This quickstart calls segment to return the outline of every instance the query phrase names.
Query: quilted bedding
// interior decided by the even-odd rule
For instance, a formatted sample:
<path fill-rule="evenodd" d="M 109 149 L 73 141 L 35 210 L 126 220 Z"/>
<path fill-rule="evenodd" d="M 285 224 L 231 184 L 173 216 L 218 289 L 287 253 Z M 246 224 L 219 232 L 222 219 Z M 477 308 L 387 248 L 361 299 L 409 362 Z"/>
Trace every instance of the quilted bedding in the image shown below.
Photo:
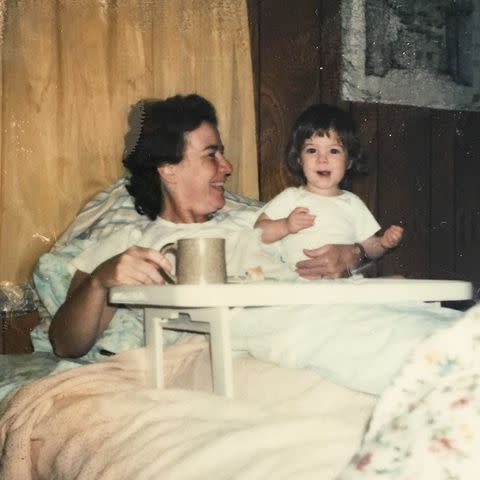
<path fill-rule="evenodd" d="M 438 332 L 421 343 L 404 367 L 401 373 L 384 393 L 378 403 L 361 447 L 338 480 L 464 480 L 477 479 L 480 471 L 480 303 L 468 310 L 452 327 Z"/>

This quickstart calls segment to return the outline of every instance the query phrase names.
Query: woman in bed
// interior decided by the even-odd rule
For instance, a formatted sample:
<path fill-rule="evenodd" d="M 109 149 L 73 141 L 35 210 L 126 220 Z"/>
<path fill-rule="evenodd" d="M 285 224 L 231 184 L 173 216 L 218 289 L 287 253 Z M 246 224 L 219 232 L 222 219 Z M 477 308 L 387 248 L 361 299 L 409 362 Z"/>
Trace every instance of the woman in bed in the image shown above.
<path fill-rule="evenodd" d="M 225 158 L 214 108 L 208 101 L 197 95 L 171 97 L 163 101 L 141 102 L 143 123 L 136 144 L 123 162 L 131 174 L 128 190 L 135 202 L 136 210 L 151 220 L 143 230 L 130 224 L 88 248 L 73 260 L 70 266 L 74 271 L 66 299 L 54 316 L 49 329 L 49 338 L 55 353 L 61 357 L 79 357 L 88 353 L 92 348 L 119 351 L 142 345 L 143 331 L 141 317 L 130 330 L 136 332 L 136 344 L 125 342 L 118 348 L 118 336 L 130 320 L 119 320 L 125 309 L 114 310 L 107 302 L 108 289 L 117 285 L 161 284 L 165 282 L 158 269 L 171 269 L 171 264 L 158 251 L 161 245 L 185 236 L 195 236 L 196 232 L 208 230 L 214 236 L 248 231 L 252 233 L 257 214 L 253 212 L 233 217 L 220 211 L 224 205 L 224 185 L 233 168 Z M 333 380 L 352 388 L 376 394 L 386 385 L 417 342 L 455 316 L 444 309 L 432 306 L 424 315 L 408 306 L 388 310 L 388 318 L 376 306 L 325 305 L 239 309 L 231 322 L 233 349 L 248 351 L 259 359 L 275 362 L 288 367 L 310 367 Z M 308 252 L 310 258 L 297 263 L 297 274 L 309 280 L 321 276 L 340 277 L 347 271 L 358 266 L 362 256 L 355 245 L 328 245 Z M 113 331 L 117 338 L 111 347 L 106 339 Z"/>
<path fill-rule="evenodd" d="M 163 101 L 140 103 L 143 110 L 143 123 L 137 143 L 130 154 L 124 159 L 124 163 L 131 173 L 129 191 L 134 198 L 137 211 L 149 217 L 153 222 L 160 221 L 167 227 L 177 224 L 205 223 L 209 221 L 212 214 L 224 206 L 224 184 L 233 168 L 224 155 L 224 149 L 217 126 L 217 120 L 214 108 L 208 101 L 197 95 L 171 97 Z M 72 279 L 66 302 L 60 307 L 51 324 L 49 336 L 56 355 L 63 357 L 75 357 L 83 355 L 90 349 L 109 323 L 115 310 L 107 304 L 108 289 L 116 285 L 160 284 L 164 282 L 158 268 L 171 269 L 169 261 L 154 248 L 132 246 L 100 263 L 90 274 L 77 270 Z M 323 276 L 338 277 L 359 261 L 355 246 L 331 246 L 310 252 L 311 259 L 298 264 L 298 274 L 308 278 Z"/>

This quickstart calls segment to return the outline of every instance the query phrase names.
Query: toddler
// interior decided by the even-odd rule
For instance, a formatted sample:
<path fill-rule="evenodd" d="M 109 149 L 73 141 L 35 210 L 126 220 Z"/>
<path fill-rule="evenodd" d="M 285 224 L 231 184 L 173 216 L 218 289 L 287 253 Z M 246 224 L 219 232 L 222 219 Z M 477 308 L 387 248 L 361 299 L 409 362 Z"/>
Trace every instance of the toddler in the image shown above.
<path fill-rule="evenodd" d="M 395 225 L 388 227 L 382 236 L 377 236 L 380 226 L 374 217 L 359 197 L 348 191 L 341 189 L 341 183 L 346 173 L 360 159 L 360 143 L 356 135 L 355 126 L 350 115 L 336 107 L 324 104 L 318 104 L 310 107 L 299 116 L 294 125 L 287 148 L 286 161 L 289 171 L 302 180 L 303 186 L 287 188 L 263 207 L 254 227 L 262 229 L 261 239 L 265 244 L 280 241 L 282 259 L 293 269 L 298 261 L 306 259 L 303 249 L 317 248 L 326 244 L 356 244 L 366 257 L 373 259 L 381 257 L 386 251 L 397 246 L 401 241 L 403 234 L 403 228 Z"/>

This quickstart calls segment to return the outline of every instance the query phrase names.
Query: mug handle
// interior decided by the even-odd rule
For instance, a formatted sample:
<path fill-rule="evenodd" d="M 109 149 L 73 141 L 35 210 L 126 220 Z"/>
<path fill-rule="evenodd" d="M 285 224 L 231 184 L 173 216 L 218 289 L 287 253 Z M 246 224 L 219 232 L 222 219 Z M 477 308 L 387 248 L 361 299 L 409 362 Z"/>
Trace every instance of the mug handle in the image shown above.
<path fill-rule="evenodd" d="M 175 243 L 167 243 L 160 249 L 160 253 L 164 255 L 168 253 L 170 253 L 175 256 L 176 256 L 177 252 L 177 247 Z M 177 284 L 177 279 L 176 275 L 172 274 L 173 273 L 167 271 L 160 267 L 159 270 L 162 275 L 168 283 Z"/>

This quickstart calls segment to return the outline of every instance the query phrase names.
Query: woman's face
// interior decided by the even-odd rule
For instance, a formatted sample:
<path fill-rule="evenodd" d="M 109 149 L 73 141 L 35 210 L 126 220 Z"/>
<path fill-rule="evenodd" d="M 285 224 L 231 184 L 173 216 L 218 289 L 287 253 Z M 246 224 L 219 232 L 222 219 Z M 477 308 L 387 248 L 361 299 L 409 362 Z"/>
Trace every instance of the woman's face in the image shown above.
<path fill-rule="evenodd" d="M 185 144 L 184 157 L 179 164 L 167 166 L 172 169 L 173 175 L 167 180 L 166 184 L 173 201 L 172 205 L 166 204 L 166 211 L 161 216 L 170 220 L 180 222 L 202 222 L 206 220 L 208 215 L 224 206 L 224 183 L 232 171 L 232 166 L 223 156 L 224 148 L 217 129 L 207 122 L 203 122 L 197 129 L 185 134 Z"/>

